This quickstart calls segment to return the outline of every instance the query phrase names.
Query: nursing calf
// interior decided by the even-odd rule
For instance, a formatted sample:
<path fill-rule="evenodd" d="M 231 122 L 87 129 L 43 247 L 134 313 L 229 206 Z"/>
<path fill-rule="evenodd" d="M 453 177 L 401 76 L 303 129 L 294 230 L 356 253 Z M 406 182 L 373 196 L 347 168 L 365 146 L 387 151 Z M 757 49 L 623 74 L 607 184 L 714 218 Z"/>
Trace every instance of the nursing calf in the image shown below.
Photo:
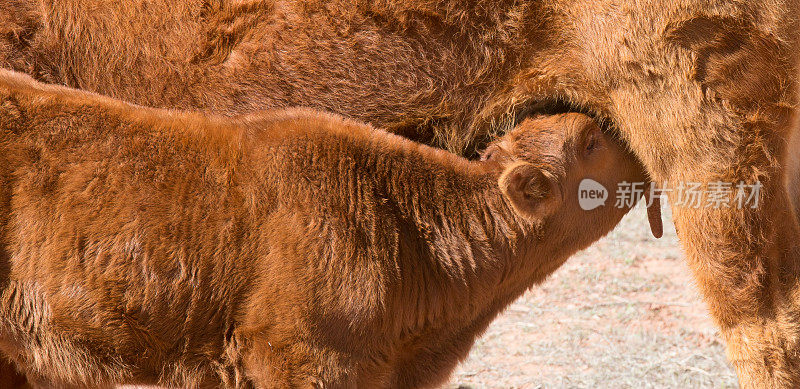
<path fill-rule="evenodd" d="M 800 81 L 800 0 L 750 1 L 567 0 L 473 1 L 449 0 L 291 0 L 207 1 L 132 0 L 115 2 L 95 0 L 9 0 L 0 2 L 0 65 L 33 74 L 38 79 L 85 89 L 150 106 L 195 109 L 233 115 L 274 107 L 307 106 L 340 113 L 453 151 L 471 154 L 493 130 L 506 131 L 510 117 L 528 112 L 553 113 L 562 108 L 590 113 L 617 129 L 654 180 L 674 187 L 684 183 L 760 183 L 763 194 L 757 208 L 674 207 L 673 216 L 690 270 L 727 347 L 727 354 L 745 388 L 800 388 L 800 227 L 791 221 L 791 196 L 799 191 L 788 192 L 785 179 L 798 149 L 787 148 L 792 116 L 798 112 Z"/>
<path fill-rule="evenodd" d="M 0 74 L 0 347 L 37 385 L 100 387 L 124 383 L 192 387 L 425 387 L 442 383 L 494 317 L 524 291 L 559 267 L 568 256 L 609 232 L 629 209 L 609 205 L 585 212 L 578 207 L 578 184 L 588 177 L 611 189 L 623 181 L 643 181 L 643 169 L 629 153 L 584 115 L 569 114 L 526 121 L 490 147 L 482 161 L 470 161 L 341 117 L 308 110 L 289 110 L 229 118 L 142 108 L 83 92 L 40 84 L 7 71 Z"/>

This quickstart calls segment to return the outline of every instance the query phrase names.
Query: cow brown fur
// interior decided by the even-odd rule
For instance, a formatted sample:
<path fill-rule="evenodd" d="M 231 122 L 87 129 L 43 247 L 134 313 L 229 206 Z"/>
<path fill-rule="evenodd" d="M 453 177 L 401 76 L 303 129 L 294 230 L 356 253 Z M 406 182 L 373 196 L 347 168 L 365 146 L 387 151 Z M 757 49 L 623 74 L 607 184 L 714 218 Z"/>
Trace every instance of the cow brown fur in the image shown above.
<path fill-rule="evenodd" d="M 788 149 L 791 114 L 797 107 L 800 0 L 690 0 L 686 1 L 626 0 L 613 2 L 596 0 L 332 0 L 195 1 L 140 0 L 123 2 L 59 0 L 16 0 L 0 2 L 0 62 L 43 79 L 158 107 L 198 108 L 228 115 L 272 107 L 302 105 L 337 112 L 453 151 L 470 153 L 492 133 L 511 127 L 519 115 L 559 107 L 586 112 L 618 129 L 655 181 L 676 185 L 681 182 L 762 182 L 761 206 L 754 209 L 674 209 L 675 223 L 694 276 L 722 335 L 743 387 L 799 387 L 800 381 L 800 236 L 793 218 L 787 186 L 788 160 L 797 150 Z"/>
<path fill-rule="evenodd" d="M 787 150 L 787 154 L 788 166 L 786 172 L 787 188 L 789 192 L 789 197 L 793 202 L 795 211 L 794 216 L 798 218 L 798 222 L 800 222 L 800 109 L 795 111 L 795 122 L 793 131 L 789 141 L 789 146 Z"/>
<path fill-rule="evenodd" d="M 18 74 L 0 70 L 0 252 L 4 253 L 0 294 L 0 349 L 25 372 L 34 385 L 62 387 L 107 387 L 113 384 L 158 384 L 170 387 L 429 387 L 443 383 L 490 321 L 519 295 L 559 267 L 569 256 L 608 233 L 629 209 L 610 204 L 587 212 L 578 207 L 578 182 L 589 177 L 608 188 L 645 179 L 643 168 L 622 144 L 601 131 L 592 119 L 576 113 L 527 120 L 502 138 L 483 161 L 471 161 L 335 115 L 295 109 L 228 118 L 137 107 L 97 95 L 37 83 Z"/>

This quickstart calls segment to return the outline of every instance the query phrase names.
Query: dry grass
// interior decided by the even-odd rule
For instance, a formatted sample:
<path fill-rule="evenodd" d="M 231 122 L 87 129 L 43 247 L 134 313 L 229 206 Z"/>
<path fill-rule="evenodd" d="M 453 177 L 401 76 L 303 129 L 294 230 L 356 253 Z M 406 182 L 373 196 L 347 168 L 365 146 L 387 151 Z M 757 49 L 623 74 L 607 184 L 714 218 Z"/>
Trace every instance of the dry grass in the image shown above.
<path fill-rule="evenodd" d="M 680 249 L 669 214 L 665 214 L 665 237 L 656 241 L 649 233 L 644 209 L 636 209 L 607 237 L 573 258 L 544 284 L 523 296 L 495 321 L 454 376 L 449 387 L 500 388 L 737 388 L 736 376 L 724 358 L 724 349 L 699 297 Z"/>

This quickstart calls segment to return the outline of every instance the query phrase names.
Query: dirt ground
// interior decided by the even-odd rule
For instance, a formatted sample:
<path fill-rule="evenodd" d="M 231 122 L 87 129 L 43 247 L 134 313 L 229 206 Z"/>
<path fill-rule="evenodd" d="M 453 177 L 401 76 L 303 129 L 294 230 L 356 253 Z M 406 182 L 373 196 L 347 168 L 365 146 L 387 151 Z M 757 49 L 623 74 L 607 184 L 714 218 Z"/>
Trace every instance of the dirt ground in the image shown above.
<path fill-rule="evenodd" d="M 459 368 L 447 388 L 734 388 L 738 386 L 734 372 L 725 360 L 724 348 L 693 283 L 668 213 L 664 215 L 665 235 L 658 241 L 650 235 L 644 208 L 639 208 L 632 211 L 610 235 L 572 258 L 547 281 L 524 295 L 493 323 L 476 345 L 468 358 Z"/>

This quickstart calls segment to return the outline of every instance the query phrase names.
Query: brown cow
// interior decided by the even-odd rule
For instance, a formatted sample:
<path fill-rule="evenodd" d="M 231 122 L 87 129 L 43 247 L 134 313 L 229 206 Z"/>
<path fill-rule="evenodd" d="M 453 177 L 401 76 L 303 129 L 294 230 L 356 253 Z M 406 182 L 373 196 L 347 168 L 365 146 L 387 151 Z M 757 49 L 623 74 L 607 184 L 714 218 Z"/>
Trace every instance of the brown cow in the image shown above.
<path fill-rule="evenodd" d="M 0 347 L 38 386 L 99 387 L 123 383 L 191 387 L 428 387 L 443 383 L 477 337 L 504 307 L 560 266 L 567 257 L 608 233 L 629 209 L 608 204 L 585 212 L 579 206 L 579 182 L 590 178 L 608 188 L 645 179 L 642 166 L 622 145 L 605 135 L 591 119 L 577 113 L 527 120 L 493 146 L 484 161 L 475 162 L 340 117 L 308 110 L 287 110 L 229 118 L 137 107 L 84 92 L 39 84 L 18 74 L 0 70 L 0 251 L 3 255 L 0 296 Z"/>
<path fill-rule="evenodd" d="M 696 0 L 674 1 L 648 0 L 247 0 L 135 0 L 120 2 L 93 0 L 8 0 L 0 2 L 0 62 L 43 79 L 159 107 L 199 108 L 231 115 L 276 106 L 302 105 L 333 111 L 457 152 L 475 150 L 491 132 L 508 129 L 517 114 L 565 109 L 586 112 L 618 129 L 656 182 L 762 182 L 762 195 L 759 208 L 674 208 L 675 222 L 692 271 L 723 336 L 743 387 L 799 387 L 800 379 L 800 233 L 792 218 L 785 182 L 791 150 L 787 150 L 790 117 L 797 104 L 800 0 Z"/>
<path fill-rule="evenodd" d="M 787 152 L 788 156 L 787 177 L 787 188 L 789 192 L 789 196 L 793 203 L 795 212 L 794 214 L 800 222 L 800 109 L 795 111 L 795 127 L 790 136 L 789 145 Z"/>

